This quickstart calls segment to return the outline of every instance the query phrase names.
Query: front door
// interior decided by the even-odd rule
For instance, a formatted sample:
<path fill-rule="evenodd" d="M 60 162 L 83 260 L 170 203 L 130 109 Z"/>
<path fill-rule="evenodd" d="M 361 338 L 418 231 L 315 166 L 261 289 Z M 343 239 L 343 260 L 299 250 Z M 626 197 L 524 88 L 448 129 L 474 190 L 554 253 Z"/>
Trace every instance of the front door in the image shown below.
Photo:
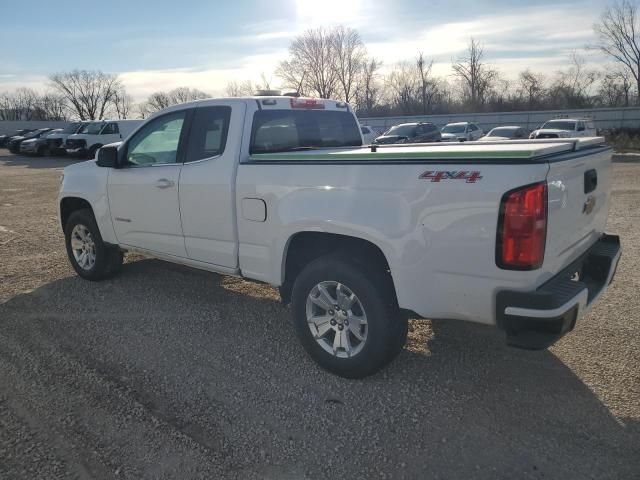
<path fill-rule="evenodd" d="M 183 127 L 186 123 L 187 109 L 163 114 L 147 124 L 121 147 L 124 151 L 121 156 L 126 164 L 121 168 L 110 170 L 108 182 L 108 198 L 112 220 L 118 241 L 122 245 L 142 248 L 153 252 L 180 257 L 186 257 L 180 214 L 178 190 L 181 169 L 184 131 Z"/>

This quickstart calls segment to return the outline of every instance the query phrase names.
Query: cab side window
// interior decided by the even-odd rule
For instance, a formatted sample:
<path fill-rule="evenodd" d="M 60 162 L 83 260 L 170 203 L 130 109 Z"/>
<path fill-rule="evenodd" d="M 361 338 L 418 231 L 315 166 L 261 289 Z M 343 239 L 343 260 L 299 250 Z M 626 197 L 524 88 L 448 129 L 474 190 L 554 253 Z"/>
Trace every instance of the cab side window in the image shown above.
<path fill-rule="evenodd" d="M 102 134 L 118 134 L 119 132 L 118 125 L 115 123 L 108 123 L 103 129 L 101 133 Z"/>
<path fill-rule="evenodd" d="M 223 106 L 213 106 L 211 107 L 200 107 L 195 110 L 188 140 L 185 162 L 191 162 L 221 155 L 225 149 L 231 113 L 231 108 Z"/>
<path fill-rule="evenodd" d="M 145 166 L 157 164 L 169 164 L 177 162 L 178 149 L 187 111 L 179 111 L 164 115 L 153 120 L 140 129 L 128 143 L 127 150 L 127 159 L 130 165 L 135 166 Z"/>

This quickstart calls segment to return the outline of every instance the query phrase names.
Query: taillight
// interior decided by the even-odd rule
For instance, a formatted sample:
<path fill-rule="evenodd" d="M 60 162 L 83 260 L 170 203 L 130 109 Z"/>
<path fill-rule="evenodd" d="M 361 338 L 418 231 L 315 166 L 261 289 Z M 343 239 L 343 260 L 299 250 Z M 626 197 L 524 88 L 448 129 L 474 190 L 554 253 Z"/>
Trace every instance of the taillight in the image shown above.
<path fill-rule="evenodd" d="M 291 108 L 298 109 L 324 109 L 325 107 L 324 103 L 318 99 L 310 98 L 291 98 L 290 103 L 291 101 Z"/>
<path fill-rule="evenodd" d="M 516 189 L 506 193 L 502 198 L 501 202 L 497 236 L 496 263 L 500 268 L 518 270 L 531 270 L 539 268 L 543 264 L 546 239 L 547 215 L 547 185 L 545 181 Z"/>

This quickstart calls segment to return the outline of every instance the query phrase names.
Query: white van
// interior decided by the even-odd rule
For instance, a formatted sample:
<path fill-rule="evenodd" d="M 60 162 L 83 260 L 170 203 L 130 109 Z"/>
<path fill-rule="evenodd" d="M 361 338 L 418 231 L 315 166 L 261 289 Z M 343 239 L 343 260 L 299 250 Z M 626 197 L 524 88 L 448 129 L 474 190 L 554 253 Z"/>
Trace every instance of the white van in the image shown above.
<path fill-rule="evenodd" d="M 86 156 L 89 158 L 94 158 L 97 151 L 102 146 L 110 143 L 117 142 L 125 138 L 143 122 L 142 120 L 101 120 L 87 123 L 75 134 L 68 136 L 65 142 L 65 149 L 68 154 L 79 156 Z"/>

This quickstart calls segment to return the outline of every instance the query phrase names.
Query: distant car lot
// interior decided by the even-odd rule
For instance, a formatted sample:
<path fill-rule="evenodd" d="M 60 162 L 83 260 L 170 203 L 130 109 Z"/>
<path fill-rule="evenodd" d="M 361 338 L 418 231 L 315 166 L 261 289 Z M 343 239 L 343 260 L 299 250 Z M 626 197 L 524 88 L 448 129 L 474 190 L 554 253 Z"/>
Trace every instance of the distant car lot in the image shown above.
<path fill-rule="evenodd" d="M 305 356 L 289 325 L 290 312 L 279 304 L 276 291 L 268 286 L 218 276 L 132 256 L 118 280 L 95 284 L 76 278 L 66 260 L 54 203 L 62 166 L 74 160 L 57 157 L 22 157 L 0 149 L 0 453 L 0 478 L 326 478 L 345 476 L 364 478 L 633 478 L 640 469 L 640 300 L 636 294 L 640 279 L 640 164 L 616 164 L 610 229 L 621 233 L 625 251 L 615 283 L 591 313 L 580 322 L 573 333 L 547 352 L 523 352 L 507 348 L 499 331 L 475 325 L 419 320 L 411 321 L 408 347 L 389 369 L 365 381 L 348 381 L 324 372 Z"/>

